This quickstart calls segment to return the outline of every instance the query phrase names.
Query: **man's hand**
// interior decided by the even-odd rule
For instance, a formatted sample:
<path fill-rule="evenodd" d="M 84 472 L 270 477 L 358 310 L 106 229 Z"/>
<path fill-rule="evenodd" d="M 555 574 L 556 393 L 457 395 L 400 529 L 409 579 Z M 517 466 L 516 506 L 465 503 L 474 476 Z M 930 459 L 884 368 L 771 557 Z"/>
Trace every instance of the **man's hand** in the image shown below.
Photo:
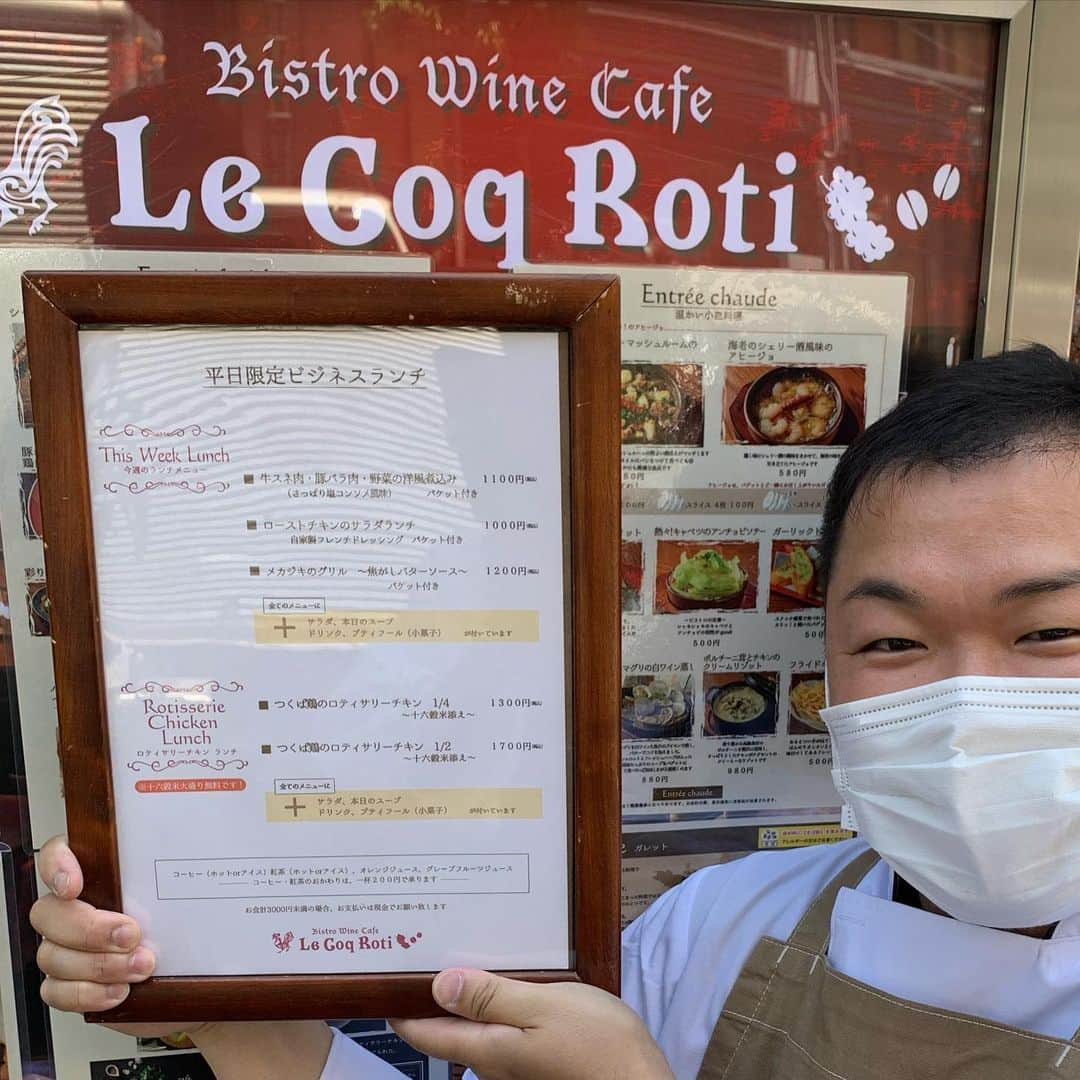
<path fill-rule="evenodd" d="M 53 838 L 42 848 L 38 860 L 39 873 L 53 894 L 40 899 L 31 910 L 31 923 L 43 938 L 37 962 L 46 976 L 41 993 L 43 1001 L 59 1010 L 82 1013 L 107 1010 L 125 1000 L 131 984 L 145 980 L 154 970 L 155 957 L 141 942 L 141 932 L 134 920 L 123 914 L 101 911 L 77 899 L 83 888 L 83 876 L 77 860 L 62 838 Z M 327 1025 L 319 1021 L 268 1023 L 185 1023 L 113 1025 L 114 1030 L 137 1037 L 160 1037 L 182 1032 L 191 1038 L 219 1080 L 316 1080 L 322 1074 L 333 1036 Z"/>
<path fill-rule="evenodd" d="M 455 1017 L 392 1022 L 396 1032 L 418 1050 L 437 1057 L 469 1066 L 484 1080 L 675 1080 L 669 1066 L 639 1017 L 618 999 L 598 989 L 580 984 L 535 985 L 504 978 L 480 971 L 455 969 L 442 972 L 433 985 L 434 1000 Z"/>
<path fill-rule="evenodd" d="M 45 976 L 40 993 L 45 1003 L 59 1010 L 80 1013 L 104 1011 L 119 1004 L 128 996 L 130 985 L 145 980 L 154 970 L 155 956 L 141 943 L 141 930 L 134 920 L 123 914 L 101 911 L 78 899 L 84 885 L 80 865 L 63 838 L 52 838 L 41 850 L 37 859 L 39 872 L 52 893 L 36 901 L 30 912 L 30 922 L 43 939 L 36 959 Z M 115 1027 L 125 1034 L 147 1037 L 170 1034 L 182 1030 L 192 1035 L 207 1025 L 178 1023 L 169 1025 L 131 1025 Z"/>

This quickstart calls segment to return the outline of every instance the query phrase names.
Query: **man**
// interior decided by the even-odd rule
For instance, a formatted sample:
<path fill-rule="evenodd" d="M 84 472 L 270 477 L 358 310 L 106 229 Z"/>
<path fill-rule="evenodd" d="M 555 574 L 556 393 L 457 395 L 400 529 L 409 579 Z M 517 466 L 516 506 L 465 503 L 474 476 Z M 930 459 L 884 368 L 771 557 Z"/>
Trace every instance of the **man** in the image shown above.
<path fill-rule="evenodd" d="M 827 585 L 827 664 L 835 779 L 861 838 L 834 846 L 755 856 L 700 872 L 662 898 L 623 935 L 624 1005 L 590 987 L 522 985 L 476 972 L 446 971 L 434 983 L 435 998 L 460 1019 L 402 1022 L 397 1030 L 424 1051 L 468 1063 L 486 1080 L 611 1077 L 651 1080 L 822 1080 L 1014 1080 L 1019 1077 L 1080 1078 L 1080 708 L 1080 369 L 1039 347 L 955 368 L 872 427 L 843 456 L 829 491 L 822 548 Z M 34 907 L 47 1000 L 61 1009 L 96 1009 L 118 1000 L 153 967 L 132 920 L 79 904 L 79 866 L 58 841 L 41 856 L 42 872 L 55 893 Z M 223 1080 L 255 1076 L 349 1080 L 385 1075 L 368 1055 L 315 1025 L 207 1025 L 193 1035 Z"/>

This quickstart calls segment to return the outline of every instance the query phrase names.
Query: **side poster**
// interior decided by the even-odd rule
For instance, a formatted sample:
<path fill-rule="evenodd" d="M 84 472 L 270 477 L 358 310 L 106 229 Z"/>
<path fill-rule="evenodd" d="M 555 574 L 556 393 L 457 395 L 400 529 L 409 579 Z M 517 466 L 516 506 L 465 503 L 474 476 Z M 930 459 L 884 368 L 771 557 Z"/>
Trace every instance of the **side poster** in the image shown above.
<path fill-rule="evenodd" d="M 88 1080 L 214 1080 L 214 1074 L 200 1054 L 196 1053 L 185 1039 L 179 1047 L 156 1039 L 139 1039 L 139 1053 L 132 1057 L 121 1057 L 108 1060 L 90 1060 Z M 389 1029 L 383 1021 L 352 1021 L 335 1024 L 343 1033 L 377 1057 L 392 1065 L 408 1080 L 449 1080 L 450 1070 L 448 1063 L 428 1058 L 412 1048 Z"/>
<path fill-rule="evenodd" d="M 831 780 L 829 739 L 819 715 L 824 703 L 823 598 L 818 547 L 825 486 L 845 447 L 898 400 L 908 311 L 908 279 L 905 275 L 663 268 L 621 269 L 623 315 L 620 399 L 623 452 L 623 538 L 621 560 L 624 677 L 622 691 L 624 858 L 624 920 L 639 914 L 650 900 L 697 868 L 743 852 L 839 839 L 838 802 Z"/>
<path fill-rule="evenodd" d="M 9 375 L 0 379 L 0 519 L 11 612 L 33 844 L 36 849 L 50 837 L 66 830 L 56 746 L 56 721 L 50 636 L 50 615 L 41 538 L 41 514 L 37 478 L 29 372 L 22 317 L 21 275 L 25 270 L 174 271 L 320 271 L 326 273 L 377 272 L 422 272 L 430 266 L 426 256 L 374 255 L 213 253 L 15 247 L 4 249 L 0 257 L 0 346 L 8 357 Z"/>
<path fill-rule="evenodd" d="M 24 270 L 288 271 L 357 272 L 423 272 L 430 264 L 426 256 L 304 253 L 282 254 L 42 248 L 5 248 L 0 255 L 0 343 L 7 353 L 8 376 L 0 379 L 0 515 L 12 637 L 17 663 L 18 697 L 33 848 L 66 828 L 56 743 L 57 729 L 50 636 L 50 611 L 45 578 L 29 375 L 24 340 L 20 277 Z M 99 1026 L 86 1025 L 78 1015 L 50 1012 L 49 1051 L 51 1066 L 40 1061 L 46 1038 L 35 986 L 26 987 L 33 1045 L 41 1046 L 33 1065 L 40 1071 L 54 1070 L 57 1080 L 86 1080 L 92 1075 L 137 1077 L 141 1080 L 195 1079 L 202 1059 L 190 1052 L 156 1065 L 156 1047 L 138 1047 L 132 1038 Z M 16 961 L 21 971 L 33 970 L 33 946 Z M 444 1065 L 431 1074 L 433 1080 L 446 1074 Z M 19 900 L 23 910 L 30 901 Z"/>

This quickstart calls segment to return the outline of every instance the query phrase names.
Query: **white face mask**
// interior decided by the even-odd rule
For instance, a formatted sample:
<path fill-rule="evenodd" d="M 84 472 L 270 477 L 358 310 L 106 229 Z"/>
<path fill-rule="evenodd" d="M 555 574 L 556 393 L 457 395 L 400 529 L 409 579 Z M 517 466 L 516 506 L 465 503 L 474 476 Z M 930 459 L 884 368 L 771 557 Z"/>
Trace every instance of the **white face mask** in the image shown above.
<path fill-rule="evenodd" d="M 1080 678 L 1030 679 L 973 676 L 954 678 L 912 689 L 827 708 L 821 712 L 833 739 L 833 779 L 845 804 L 845 824 L 859 833 L 901 876 L 937 906 L 961 921 L 997 928 L 1022 928 L 1049 925 L 1080 911 Z"/>

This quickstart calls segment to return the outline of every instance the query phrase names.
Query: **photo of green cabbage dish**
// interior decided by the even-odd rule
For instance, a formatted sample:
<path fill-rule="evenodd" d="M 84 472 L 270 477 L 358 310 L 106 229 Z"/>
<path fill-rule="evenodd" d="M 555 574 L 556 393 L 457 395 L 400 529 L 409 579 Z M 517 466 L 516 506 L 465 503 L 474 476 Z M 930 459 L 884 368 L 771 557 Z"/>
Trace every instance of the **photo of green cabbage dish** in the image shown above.
<path fill-rule="evenodd" d="M 737 556 L 729 560 L 713 549 L 704 549 L 688 557 L 685 552 L 681 555 L 680 562 L 671 573 L 670 584 L 680 595 L 696 600 L 721 600 L 735 595 L 743 589 L 747 581 L 747 574 L 743 569 Z"/>

